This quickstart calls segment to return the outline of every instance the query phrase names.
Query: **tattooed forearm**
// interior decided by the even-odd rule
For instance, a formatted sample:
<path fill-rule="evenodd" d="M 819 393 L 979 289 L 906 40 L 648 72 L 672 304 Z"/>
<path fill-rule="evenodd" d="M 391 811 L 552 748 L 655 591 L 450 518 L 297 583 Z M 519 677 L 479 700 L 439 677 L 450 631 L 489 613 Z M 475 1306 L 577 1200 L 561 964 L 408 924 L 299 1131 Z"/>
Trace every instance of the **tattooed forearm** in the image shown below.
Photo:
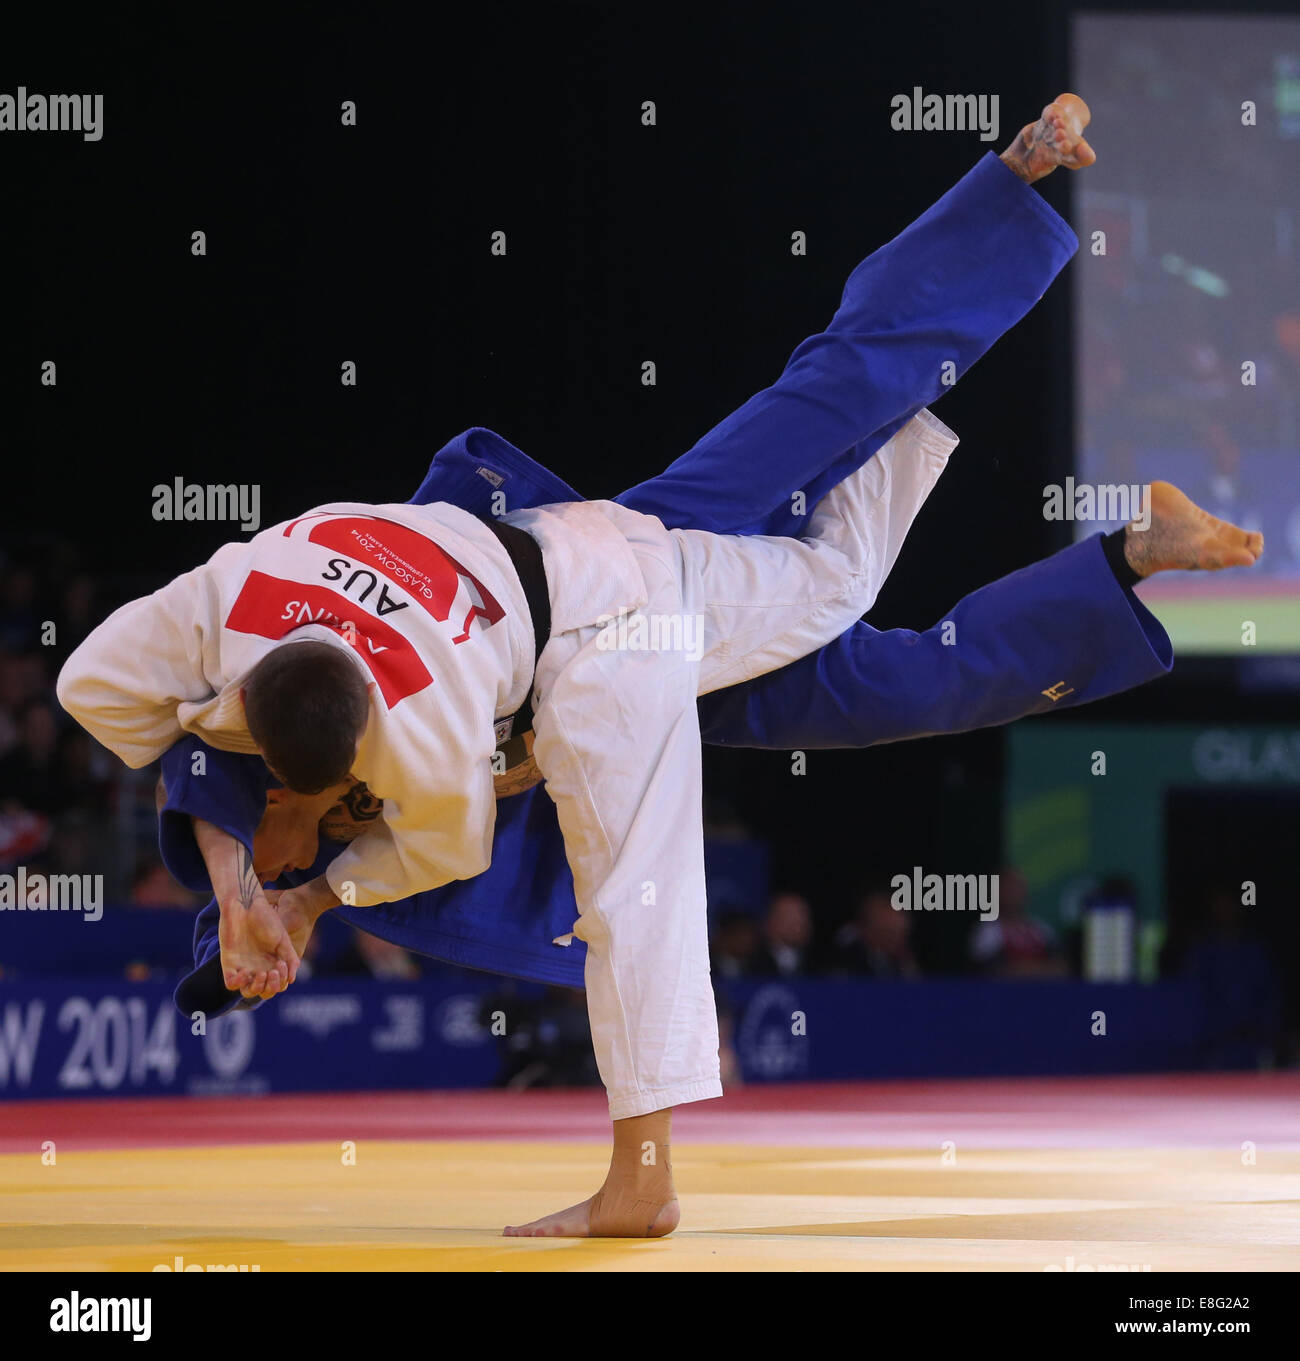
<path fill-rule="evenodd" d="M 240 844 L 238 851 L 238 902 L 246 910 L 250 908 L 261 888 L 260 882 L 253 864 L 251 855 L 246 847 Z"/>

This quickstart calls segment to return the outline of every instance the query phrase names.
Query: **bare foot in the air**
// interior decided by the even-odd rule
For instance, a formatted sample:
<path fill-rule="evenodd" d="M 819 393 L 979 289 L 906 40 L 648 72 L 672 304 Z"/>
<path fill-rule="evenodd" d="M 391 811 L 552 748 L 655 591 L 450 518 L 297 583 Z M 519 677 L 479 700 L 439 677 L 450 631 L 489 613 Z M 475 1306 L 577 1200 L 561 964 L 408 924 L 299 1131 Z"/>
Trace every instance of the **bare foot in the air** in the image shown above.
<path fill-rule="evenodd" d="M 620 1194 L 603 1189 L 587 1201 L 521 1226 L 506 1226 L 503 1236 L 542 1237 L 588 1237 L 655 1238 L 666 1236 L 676 1228 L 680 1219 L 680 1211 L 675 1192 L 644 1195 L 628 1193 Z"/>
<path fill-rule="evenodd" d="M 1149 526 L 1143 530 L 1135 521 L 1127 525 L 1125 535 L 1125 558 L 1132 569 L 1144 578 L 1163 570 L 1215 570 L 1253 565 L 1263 553 L 1263 534 L 1243 530 L 1213 516 L 1198 506 L 1173 484 L 1158 481 L 1151 484 L 1149 491 Z"/>
<path fill-rule="evenodd" d="M 1087 104 L 1075 94 L 1063 93 L 1045 108 L 1039 120 L 1023 128 L 1001 158 L 1021 179 L 1031 184 L 1059 166 L 1075 170 L 1094 164 L 1096 155 L 1082 134 L 1091 117 Z"/>

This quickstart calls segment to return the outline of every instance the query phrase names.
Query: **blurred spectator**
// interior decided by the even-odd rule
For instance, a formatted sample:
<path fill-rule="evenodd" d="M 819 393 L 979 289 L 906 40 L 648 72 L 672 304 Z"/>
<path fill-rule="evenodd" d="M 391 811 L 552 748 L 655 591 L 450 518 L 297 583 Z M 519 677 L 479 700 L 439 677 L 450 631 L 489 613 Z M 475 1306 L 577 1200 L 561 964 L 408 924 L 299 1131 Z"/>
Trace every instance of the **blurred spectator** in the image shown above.
<path fill-rule="evenodd" d="M 28 697 L 26 668 L 19 657 L 0 653 L 0 756 L 6 754 L 17 744 L 19 737 L 17 714 Z"/>
<path fill-rule="evenodd" d="M 0 758 L 0 805 L 16 808 L 25 808 L 49 815 L 63 811 L 68 801 L 68 793 L 57 756 L 58 742 L 58 725 L 53 705 L 44 699 L 33 698 L 26 701 L 16 716 L 17 742 L 6 755 Z"/>
<path fill-rule="evenodd" d="M 873 886 L 862 896 L 855 917 L 836 936 L 833 968 L 835 972 L 883 978 L 914 979 L 921 975 L 910 945 L 911 922 L 909 914 L 893 907 L 888 889 Z"/>
<path fill-rule="evenodd" d="M 58 746 L 58 780 L 65 810 L 79 810 L 98 815 L 106 815 L 112 806 L 113 759 L 108 752 L 79 727 L 67 727 L 60 736 Z"/>
<path fill-rule="evenodd" d="M 1077 921 L 1062 930 L 1060 945 L 1069 975 L 1094 981 L 1132 981 L 1140 972 L 1139 954 L 1141 929 L 1136 885 L 1128 875 L 1108 874 L 1083 897 Z"/>
<path fill-rule="evenodd" d="M 67 655 L 79 645 L 98 623 L 104 612 L 97 603 L 95 579 L 84 573 L 78 573 L 68 580 L 61 593 L 57 624 L 57 641 L 62 655 Z"/>
<path fill-rule="evenodd" d="M 751 959 L 749 971 L 755 975 L 788 977 L 816 972 L 816 964 L 812 949 L 813 923 L 810 905 L 802 895 L 792 892 L 780 892 L 773 897 L 764 920 L 759 944 Z"/>
<path fill-rule="evenodd" d="M 198 895 L 182 887 L 171 875 L 159 857 L 147 857 L 140 861 L 132 878 L 130 898 L 131 905 L 149 908 L 196 910 L 204 904 Z"/>
<path fill-rule="evenodd" d="M 6 655 L 0 652 L 0 757 L 12 750 L 20 740 L 20 714 L 30 702 L 43 695 L 48 696 L 53 689 L 47 675 L 47 658 L 39 652 L 22 655 Z"/>
<path fill-rule="evenodd" d="M 8 871 L 19 864 L 30 864 L 43 855 L 49 845 L 51 830 L 49 819 L 25 809 L 7 809 L 0 803 L 0 870 Z"/>
<path fill-rule="evenodd" d="M 1271 1067 L 1282 1029 L 1282 1000 L 1278 977 L 1266 947 L 1253 930 L 1235 887 L 1218 886 L 1209 893 L 1207 923 L 1188 949 L 1182 973 L 1201 985 L 1207 1028 L 1200 1038 L 1200 1060 L 1206 1068 Z"/>
<path fill-rule="evenodd" d="M 485 1027 L 504 1026 L 504 1030 L 494 1030 L 501 1040 L 502 1062 L 494 1085 L 514 1089 L 589 1086 L 600 1084 L 589 1029 L 585 994 L 582 990 L 550 985 L 539 999 L 521 996 L 512 990 L 484 999 L 479 1018 Z"/>
<path fill-rule="evenodd" d="M 39 637 L 39 618 L 36 606 L 37 580 L 34 571 L 27 565 L 13 564 L 0 577 L 0 650 L 18 652 L 28 649 L 37 644 Z"/>
<path fill-rule="evenodd" d="M 48 848 L 48 866 L 59 873 L 86 874 L 101 874 L 111 862 L 112 827 L 106 820 L 75 809 L 56 821 Z"/>
<path fill-rule="evenodd" d="M 371 976 L 392 981 L 408 981 L 418 978 L 421 973 L 421 966 L 417 958 L 404 948 L 362 931 L 356 931 L 355 943 L 358 952 Z"/>
<path fill-rule="evenodd" d="M 714 975 L 724 978 L 734 978 L 746 976 L 752 972 L 753 961 L 759 946 L 759 934 L 753 919 L 744 911 L 731 909 L 721 912 L 711 940 L 711 969 Z"/>
<path fill-rule="evenodd" d="M 735 1044 L 735 1011 L 724 989 L 715 988 L 715 1003 L 719 1035 L 720 1080 L 728 1091 L 743 1084 L 743 1077 Z"/>
<path fill-rule="evenodd" d="M 349 946 L 326 963 L 319 963 L 316 971 L 319 976 L 334 975 L 364 975 L 394 981 L 411 981 L 421 976 L 420 962 L 407 950 L 359 929 L 353 929 Z"/>
<path fill-rule="evenodd" d="M 979 969 L 989 975 L 1006 978 L 1033 977 L 1061 977 L 1069 975 L 1068 965 L 1056 933 L 1045 923 L 1029 915 L 1027 908 L 1027 884 L 1022 873 L 1007 866 L 999 873 L 999 914 L 996 920 L 979 920 L 972 931 L 969 950 L 972 960 Z"/>
<path fill-rule="evenodd" d="M 118 791 L 130 787 L 128 772 L 59 709 L 53 693 L 55 675 L 68 653 L 95 625 L 102 612 L 96 579 L 77 568 L 77 549 L 61 540 L 44 540 L 26 545 L 24 560 L 0 566 L 0 863 L 59 873 L 105 874 L 108 892 L 125 898 L 129 885 L 127 871 L 154 840 L 153 822 L 123 817 Z"/>

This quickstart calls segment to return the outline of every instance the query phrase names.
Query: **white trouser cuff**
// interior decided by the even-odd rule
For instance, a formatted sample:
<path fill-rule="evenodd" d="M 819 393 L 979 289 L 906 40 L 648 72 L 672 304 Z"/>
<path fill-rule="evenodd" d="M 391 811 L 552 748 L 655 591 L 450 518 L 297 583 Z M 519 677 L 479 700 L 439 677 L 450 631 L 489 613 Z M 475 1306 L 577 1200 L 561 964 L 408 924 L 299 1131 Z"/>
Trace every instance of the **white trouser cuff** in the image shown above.
<path fill-rule="evenodd" d="M 648 1090 L 644 1089 L 617 1096 L 610 1094 L 609 1099 L 610 1119 L 617 1120 L 636 1117 L 667 1108 L 707 1099 L 719 1098 L 724 1094 L 720 1078 L 716 1077 L 659 1089 Z"/>

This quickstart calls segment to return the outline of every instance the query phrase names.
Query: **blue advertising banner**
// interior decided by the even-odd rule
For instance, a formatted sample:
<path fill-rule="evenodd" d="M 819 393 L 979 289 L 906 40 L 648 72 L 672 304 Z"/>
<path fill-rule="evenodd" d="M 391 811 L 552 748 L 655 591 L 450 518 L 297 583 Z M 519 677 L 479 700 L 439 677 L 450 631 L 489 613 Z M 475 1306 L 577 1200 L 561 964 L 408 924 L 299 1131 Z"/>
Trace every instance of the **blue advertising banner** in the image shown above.
<path fill-rule="evenodd" d="M 1106 984 L 1065 980 L 1008 982 L 956 979 L 914 981 L 796 979 L 728 981 L 724 989 L 734 1008 L 730 1035 L 746 1081 L 856 1080 L 925 1077 L 1056 1075 L 1156 1071 L 1194 1067 L 1207 1024 L 1200 991 L 1194 983 Z"/>
<path fill-rule="evenodd" d="M 481 1016 L 485 1000 L 502 990 L 501 979 L 467 976 L 461 981 L 423 980 L 405 986 L 366 978 L 345 984 L 305 983 L 257 1011 L 238 1011 L 205 1024 L 188 1021 L 174 1008 L 171 983 L 81 979 L 46 979 L 5 985 L 0 997 L 0 1099 L 108 1095 L 218 1095 L 358 1089 L 479 1087 L 489 1085 L 499 1065 L 498 1042 Z"/>
<path fill-rule="evenodd" d="M 7 983 L 0 995 L 0 1100 L 88 1095 L 217 1095 L 321 1091 L 484 1087 L 492 1083 L 520 1026 L 518 1019 L 543 990 L 467 973 L 398 983 L 369 979 L 303 982 L 272 1004 L 203 1024 L 183 1018 L 173 1006 L 170 983 L 61 978 Z M 1209 1019 L 1198 989 L 1190 982 L 1149 985 L 953 980 L 902 981 L 799 979 L 730 981 L 720 986 L 730 1018 L 728 1027 L 744 1078 L 750 1082 L 1137 1072 L 1195 1068 Z"/>

